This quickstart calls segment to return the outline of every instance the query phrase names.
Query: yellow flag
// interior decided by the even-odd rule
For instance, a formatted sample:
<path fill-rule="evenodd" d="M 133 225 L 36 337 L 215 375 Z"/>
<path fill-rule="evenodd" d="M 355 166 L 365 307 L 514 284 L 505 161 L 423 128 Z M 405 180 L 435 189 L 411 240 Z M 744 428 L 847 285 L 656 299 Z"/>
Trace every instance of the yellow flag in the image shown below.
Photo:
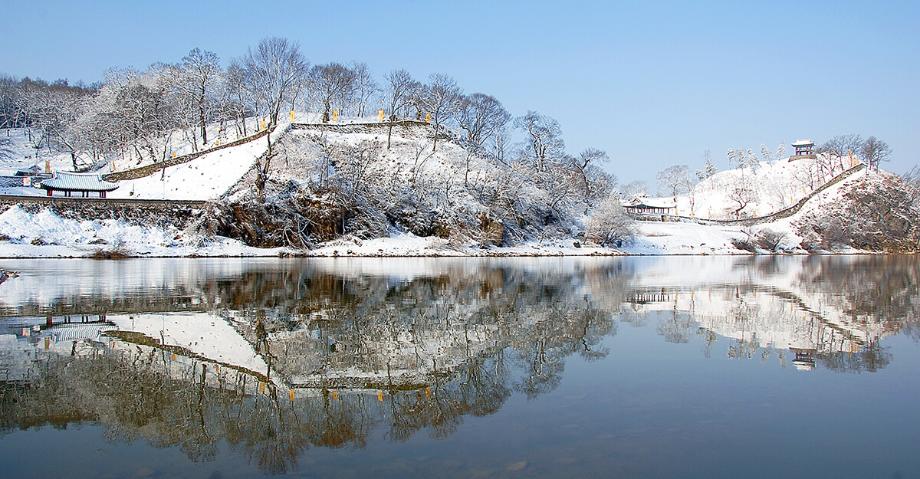
<path fill-rule="evenodd" d="M 294 389 L 289 389 L 289 397 L 290 401 L 294 401 L 295 397 L 295 393 Z"/>
<path fill-rule="evenodd" d="M 384 400 L 384 395 L 383 391 L 379 390 L 378 389 L 377 396 L 377 400 L 381 402 Z"/>
<path fill-rule="evenodd" d="M 172 158 L 176 158 L 177 157 L 177 153 L 174 151 L 172 151 L 171 156 Z"/>
<path fill-rule="evenodd" d="M 425 117 L 425 121 L 426 123 L 430 123 L 431 121 L 431 113 L 426 113 Z"/>
<path fill-rule="evenodd" d="M 290 120 L 292 123 L 295 119 L 295 112 L 296 111 L 292 110 L 290 112 Z"/>
<path fill-rule="evenodd" d="M 260 394 L 264 394 L 266 386 L 266 383 L 261 381 L 260 381 L 258 385 L 258 393 Z"/>
<path fill-rule="evenodd" d="M 379 109 L 377 113 L 378 119 L 380 122 L 384 121 L 385 117 L 385 113 L 384 109 Z"/>
<path fill-rule="evenodd" d="M 333 400 L 338 400 L 338 398 L 339 396 L 337 391 L 335 390 L 334 389 L 331 393 L 331 396 Z"/>
<path fill-rule="evenodd" d="M 332 120 L 333 122 L 337 122 L 339 117 L 339 111 L 336 109 L 335 108 L 332 112 Z"/>

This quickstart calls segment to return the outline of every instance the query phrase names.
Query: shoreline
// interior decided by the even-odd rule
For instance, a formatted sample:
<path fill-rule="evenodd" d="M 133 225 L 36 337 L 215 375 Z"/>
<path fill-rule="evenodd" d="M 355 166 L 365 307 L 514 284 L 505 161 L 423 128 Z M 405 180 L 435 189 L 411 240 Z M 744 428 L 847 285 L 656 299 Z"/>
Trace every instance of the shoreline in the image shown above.
<path fill-rule="evenodd" d="M 227 254 L 205 255 L 200 254 L 174 255 L 128 254 L 117 257 L 108 257 L 89 255 L 46 255 L 8 256 L 0 255 L 0 260 L 27 260 L 44 259 L 114 261 L 138 259 L 257 259 L 261 258 L 292 259 L 381 258 L 542 258 L 632 257 L 759 257 L 848 256 L 877 256 L 900 255 L 912 256 L 917 253 L 910 252 L 835 251 L 813 252 L 753 253 L 746 252 L 734 253 L 730 252 L 714 253 L 634 253 L 614 251 L 608 253 L 596 252 L 579 254 L 567 253 L 532 253 L 498 252 L 490 254 L 469 254 L 429 253 L 409 254 L 405 253 L 379 254 L 320 254 L 298 253 L 258 254 L 243 254 L 237 255 Z"/>

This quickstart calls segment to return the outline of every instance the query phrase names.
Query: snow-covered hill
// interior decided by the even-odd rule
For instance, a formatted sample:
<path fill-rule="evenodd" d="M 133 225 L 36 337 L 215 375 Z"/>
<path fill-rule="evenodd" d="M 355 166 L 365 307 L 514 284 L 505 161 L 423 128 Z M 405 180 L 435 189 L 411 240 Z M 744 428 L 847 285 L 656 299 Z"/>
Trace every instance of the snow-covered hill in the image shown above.
<path fill-rule="evenodd" d="M 851 241 L 826 233 L 824 212 L 836 211 L 835 228 L 846 229 L 847 204 L 872 202 L 872 198 L 856 197 L 858 191 L 874 191 L 883 197 L 901 188 L 895 175 L 862 170 L 810 197 L 851 164 L 821 174 L 820 159 L 780 160 L 719 172 L 697 184 L 691 193 L 668 199 L 677 203 L 676 215 L 690 218 L 720 220 L 763 217 L 810 198 L 796 214 L 778 220 L 734 224 L 689 220 L 658 222 L 641 221 L 634 224 L 635 238 L 613 249 L 586 241 L 584 204 L 557 205 L 553 180 L 530 176 L 516 165 L 500 163 L 471 154 L 450 134 L 440 136 L 435 150 L 430 125 L 408 122 L 393 128 L 392 136 L 385 125 L 361 123 L 367 119 L 346 119 L 336 125 L 282 124 L 271 134 L 274 155 L 264 174 L 264 191 L 258 192 L 257 160 L 267 152 L 268 142 L 262 139 L 216 151 L 145 177 L 122 181 L 110 199 L 211 200 L 217 205 L 205 214 L 194 231 L 158 227 L 125 220 L 68 219 L 47 208 L 36 214 L 17 206 L 0 213 L 0 256 L 88 256 L 110 247 L 138 255 L 246 255 L 291 253 L 332 256 L 683 254 L 725 254 L 875 251 L 896 244 L 879 239 Z M 745 189 L 746 201 L 739 213 L 738 189 Z M 916 215 L 915 206 L 906 205 L 900 216 Z M 903 235 L 909 243 L 913 229 Z M 905 249 L 903 240 L 895 249 Z"/>

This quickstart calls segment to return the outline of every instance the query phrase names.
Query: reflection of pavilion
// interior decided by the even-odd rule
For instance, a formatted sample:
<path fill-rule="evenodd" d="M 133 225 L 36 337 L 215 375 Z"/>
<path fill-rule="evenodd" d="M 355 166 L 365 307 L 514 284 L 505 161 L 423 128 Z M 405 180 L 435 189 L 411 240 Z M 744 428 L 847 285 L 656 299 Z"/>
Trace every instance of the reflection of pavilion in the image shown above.
<path fill-rule="evenodd" d="M 815 369 L 815 356 L 816 350 L 813 349 L 791 348 L 790 349 L 795 355 L 793 363 L 796 369 L 809 371 Z"/>
<path fill-rule="evenodd" d="M 850 354 L 866 350 L 876 344 L 881 337 L 891 333 L 881 324 L 862 321 L 851 316 L 822 297 L 800 297 L 794 293 L 773 288 L 749 285 L 741 286 L 732 285 L 690 290 L 651 288 L 639 289 L 630 296 L 631 309 L 641 312 L 662 312 L 684 314 L 702 328 L 726 338 L 730 338 L 761 348 L 772 348 L 791 351 L 795 356 L 793 363 L 798 370 L 814 370 L 817 358 L 841 353 Z M 809 299 L 818 305 L 811 308 L 807 303 Z"/>
<path fill-rule="evenodd" d="M 659 303 L 671 301 L 671 296 L 663 289 L 661 290 L 643 290 L 637 291 L 630 295 L 627 299 L 628 302 L 635 305 L 640 305 L 652 303 Z"/>

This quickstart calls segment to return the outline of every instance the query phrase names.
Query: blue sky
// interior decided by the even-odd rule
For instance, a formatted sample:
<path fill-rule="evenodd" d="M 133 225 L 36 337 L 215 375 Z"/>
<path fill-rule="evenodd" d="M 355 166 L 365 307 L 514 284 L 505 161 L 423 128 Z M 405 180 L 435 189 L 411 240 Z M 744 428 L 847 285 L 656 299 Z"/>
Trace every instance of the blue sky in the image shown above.
<path fill-rule="evenodd" d="M 879 136 L 891 145 L 894 157 L 886 167 L 900 173 L 920 161 L 920 2 L 690 2 L 492 2 L 353 1 L 197 2 L 186 1 L 10 2 L 1 9 L 6 39 L 15 39 L 0 52 L 0 73 L 49 79 L 100 80 L 108 67 L 143 67 L 156 61 L 175 62 L 194 46 L 214 51 L 225 60 L 239 55 L 264 36 L 283 36 L 298 41 L 311 63 L 363 61 L 378 75 L 402 66 L 420 78 L 437 71 L 452 75 L 465 90 L 495 94 L 514 115 L 533 109 L 559 120 L 571 151 L 591 146 L 604 149 L 613 157 L 609 169 L 623 180 L 640 179 L 653 183 L 656 171 L 671 164 L 701 165 L 704 150 L 709 149 L 720 168 L 726 167 L 725 152 L 729 147 L 787 144 L 802 136 L 821 141 L 835 134 L 856 133 Z"/>

